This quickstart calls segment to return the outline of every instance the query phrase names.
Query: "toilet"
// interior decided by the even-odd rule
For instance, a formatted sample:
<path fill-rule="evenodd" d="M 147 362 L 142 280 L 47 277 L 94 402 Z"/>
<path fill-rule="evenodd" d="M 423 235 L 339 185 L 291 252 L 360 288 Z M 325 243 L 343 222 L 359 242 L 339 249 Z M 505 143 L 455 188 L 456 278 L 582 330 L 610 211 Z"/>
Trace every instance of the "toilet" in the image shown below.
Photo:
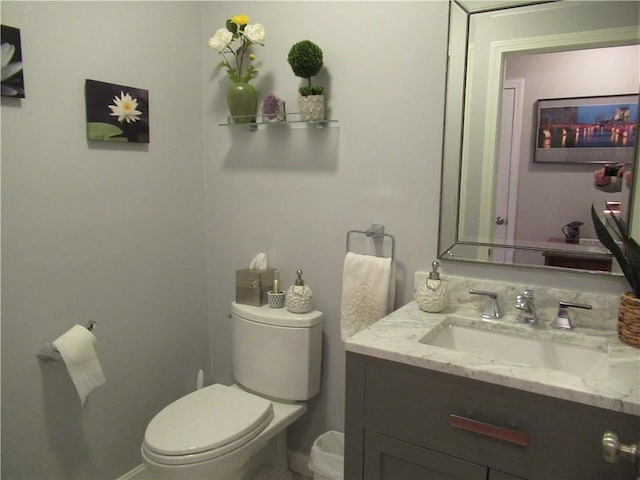
<path fill-rule="evenodd" d="M 156 479 L 212 479 L 255 480 L 288 478 L 286 428 L 307 411 L 304 402 L 319 393 L 322 346 L 323 313 L 316 311 L 304 314 L 291 313 L 282 308 L 274 309 L 267 306 L 257 307 L 231 302 L 232 341 L 234 386 L 214 384 L 195 391 L 173 402 L 158 413 L 147 426 L 141 451 L 148 477 Z"/>

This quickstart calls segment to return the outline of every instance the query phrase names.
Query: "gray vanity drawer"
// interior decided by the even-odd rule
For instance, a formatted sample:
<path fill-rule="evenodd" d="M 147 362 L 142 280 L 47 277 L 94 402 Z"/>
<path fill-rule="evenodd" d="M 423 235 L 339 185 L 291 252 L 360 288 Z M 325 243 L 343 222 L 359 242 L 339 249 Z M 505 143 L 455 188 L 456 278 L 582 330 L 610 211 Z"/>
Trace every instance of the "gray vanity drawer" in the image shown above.
<path fill-rule="evenodd" d="M 424 447 L 436 450 L 526 478 L 635 479 L 633 464 L 621 461 L 613 465 L 602 461 L 600 439 L 605 430 L 614 430 L 627 444 L 640 438 L 640 418 L 473 380 L 375 359 L 368 359 L 364 365 L 364 428 Z M 482 433 L 475 433 L 459 427 L 475 429 L 479 426 Z M 490 437 L 486 433 L 500 437 L 506 436 L 507 440 Z"/>

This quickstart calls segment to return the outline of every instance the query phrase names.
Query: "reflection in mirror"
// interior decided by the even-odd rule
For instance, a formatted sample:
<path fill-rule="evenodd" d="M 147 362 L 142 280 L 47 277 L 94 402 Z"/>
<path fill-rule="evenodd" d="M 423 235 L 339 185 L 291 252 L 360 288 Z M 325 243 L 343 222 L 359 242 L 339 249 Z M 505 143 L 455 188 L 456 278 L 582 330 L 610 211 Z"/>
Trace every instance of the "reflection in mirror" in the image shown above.
<path fill-rule="evenodd" d="M 630 212 L 631 176 L 638 173 L 633 164 L 637 155 L 638 83 L 640 76 L 640 4 L 636 2 L 556 2 L 494 10 L 472 10 L 474 3 L 452 1 L 450 12 L 450 37 L 441 204 L 440 255 L 444 258 L 487 262 L 575 268 L 609 272 L 618 270 L 610 254 L 597 240 L 589 215 L 591 203 L 604 211 L 606 202 L 616 202 L 625 217 Z M 559 101 L 564 110 L 546 110 L 576 121 L 563 124 L 565 140 L 554 147 L 557 161 L 543 163 L 535 156 L 539 130 L 538 120 L 539 106 L 556 106 Z M 619 160 L 614 151 L 625 155 L 628 182 L 621 181 L 620 192 L 594 186 L 594 172 Z M 588 112 L 594 119 L 589 131 L 612 142 L 609 148 L 588 148 L 573 129 Z M 625 119 L 624 133 L 613 138 L 612 125 L 621 118 Z M 640 219 L 634 223 L 631 215 L 631 232 L 637 232 Z M 633 207 L 637 215 L 640 195 L 635 195 Z"/>

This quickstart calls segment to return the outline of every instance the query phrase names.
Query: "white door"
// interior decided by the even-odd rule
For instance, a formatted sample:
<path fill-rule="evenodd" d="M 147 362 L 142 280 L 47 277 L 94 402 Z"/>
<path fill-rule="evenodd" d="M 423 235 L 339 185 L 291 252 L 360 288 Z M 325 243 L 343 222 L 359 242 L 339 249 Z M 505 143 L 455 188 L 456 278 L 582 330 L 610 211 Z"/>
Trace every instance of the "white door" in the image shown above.
<path fill-rule="evenodd" d="M 515 224 L 517 193 L 517 183 L 519 167 L 519 154 L 521 130 L 522 108 L 522 96 L 524 84 L 524 79 L 506 80 L 503 88 L 500 138 L 498 156 L 496 191 L 494 210 L 494 243 L 508 245 L 513 245 L 515 238 Z M 512 263 L 514 251 L 510 249 L 495 248 L 491 251 L 493 261 L 503 263 Z"/>

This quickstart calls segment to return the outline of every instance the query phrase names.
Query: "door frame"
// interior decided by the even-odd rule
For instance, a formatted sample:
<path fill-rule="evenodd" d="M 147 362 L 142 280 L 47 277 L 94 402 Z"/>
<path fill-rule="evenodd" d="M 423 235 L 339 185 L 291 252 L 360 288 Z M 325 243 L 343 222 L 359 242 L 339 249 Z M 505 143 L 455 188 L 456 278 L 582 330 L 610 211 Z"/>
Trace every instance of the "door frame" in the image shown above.
<path fill-rule="evenodd" d="M 515 240 L 517 205 L 517 191 L 520 161 L 520 152 L 521 144 L 524 86 L 524 79 L 513 79 L 504 81 L 502 98 L 504 101 L 504 90 L 513 90 L 512 116 L 510 125 L 504 125 L 504 117 L 501 121 L 501 139 L 504 131 L 508 127 L 511 139 L 509 153 L 504 156 L 501 148 L 499 151 L 497 169 L 496 192 L 502 182 L 506 182 L 507 213 L 506 211 L 505 239 L 500 241 L 499 244 L 513 245 Z M 504 263 L 513 263 L 514 249 L 493 248 L 492 253 L 492 260 Z M 494 222 L 498 211 L 497 201 L 500 196 L 496 194 L 494 201 Z M 508 178 L 499 178 L 499 172 L 508 171 Z M 496 230 L 494 226 L 494 242 Z"/>

